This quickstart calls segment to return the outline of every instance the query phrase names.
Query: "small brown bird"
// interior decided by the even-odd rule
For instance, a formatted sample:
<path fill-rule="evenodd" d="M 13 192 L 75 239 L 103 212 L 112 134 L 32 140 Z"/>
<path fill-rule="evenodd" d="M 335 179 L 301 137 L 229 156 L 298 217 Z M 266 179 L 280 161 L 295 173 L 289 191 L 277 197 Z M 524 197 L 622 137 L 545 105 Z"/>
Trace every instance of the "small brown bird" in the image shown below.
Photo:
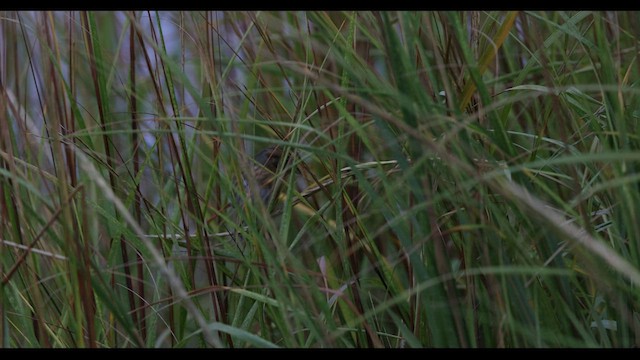
<path fill-rule="evenodd" d="M 274 189 L 276 177 L 276 172 L 283 155 L 281 148 L 277 146 L 269 146 L 258 153 L 255 157 L 256 164 L 252 167 L 252 172 L 255 177 L 259 192 L 260 199 L 266 205 Z M 243 181 L 245 190 L 251 199 L 253 199 L 251 193 L 249 184 L 245 178 Z"/>
<path fill-rule="evenodd" d="M 276 184 L 277 177 L 276 173 L 280 162 L 282 159 L 283 153 L 280 147 L 276 146 L 269 146 L 258 153 L 252 161 L 253 165 L 250 173 L 255 181 L 256 189 L 260 199 L 266 207 Z M 244 208 L 244 200 L 248 199 L 250 203 L 255 203 L 255 198 L 252 193 L 250 182 L 242 175 L 242 188 L 235 182 L 235 191 L 244 191 L 245 196 L 236 193 L 235 200 L 235 204 L 230 203 L 225 207 L 230 213 L 229 217 L 238 224 L 242 223 L 237 214 L 236 210 Z M 208 223 L 219 217 L 215 213 L 206 221 Z"/>

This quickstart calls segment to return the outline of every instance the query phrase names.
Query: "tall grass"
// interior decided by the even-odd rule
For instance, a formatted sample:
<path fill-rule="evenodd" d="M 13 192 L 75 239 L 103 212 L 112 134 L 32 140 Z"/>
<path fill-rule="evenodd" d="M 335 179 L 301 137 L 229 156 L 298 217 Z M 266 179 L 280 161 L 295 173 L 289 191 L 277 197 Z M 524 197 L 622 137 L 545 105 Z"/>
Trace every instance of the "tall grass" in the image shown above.
<path fill-rule="evenodd" d="M 640 345 L 640 262 L 638 97 L 640 24 L 635 13 L 598 12 L 4 12 L 0 17 L 0 240 L 0 338 L 3 347 L 627 347 Z M 278 169 L 277 192 L 267 204 L 249 201 L 243 186 L 257 150 L 279 144 L 286 154 Z"/>

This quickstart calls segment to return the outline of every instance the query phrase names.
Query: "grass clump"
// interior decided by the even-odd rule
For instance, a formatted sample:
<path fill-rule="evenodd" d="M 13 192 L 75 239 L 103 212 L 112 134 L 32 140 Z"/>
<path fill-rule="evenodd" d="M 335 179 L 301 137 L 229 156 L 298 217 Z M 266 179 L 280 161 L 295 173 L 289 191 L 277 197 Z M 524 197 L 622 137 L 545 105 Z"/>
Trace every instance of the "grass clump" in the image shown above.
<path fill-rule="evenodd" d="M 638 139 L 638 21 L 630 12 L 4 12 L 0 18 L 0 97 L 0 240 L 0 339 L 5 347 L 638 347 L 640 264 L 638 215 L 640 150 Z M 267 146 L 279 146 L 284 157 L 275 170 L 274 193 L 265 203 L 253 201 L 244 191 L 258 183 L 252 178 L 253 156 Z"/>

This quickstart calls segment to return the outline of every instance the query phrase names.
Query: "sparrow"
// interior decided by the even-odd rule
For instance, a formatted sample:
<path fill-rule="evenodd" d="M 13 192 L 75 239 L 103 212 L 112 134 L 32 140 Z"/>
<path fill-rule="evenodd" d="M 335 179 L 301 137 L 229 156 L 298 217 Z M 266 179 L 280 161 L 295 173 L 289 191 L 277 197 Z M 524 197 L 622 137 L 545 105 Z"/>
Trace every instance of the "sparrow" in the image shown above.
<path fill-rule="evenodd" d="M 284 154 L 279 146 L 269 146 L 258 153 L 255 157 L 255 163 L 252 169 L 252 173 L 258 186 L 259 196 L 260 199 L 266 206 L 267 204 L 276 184 L 276 173 L 280 162 Z M 244 179 L 243 179 L 245 190 L 249 196 L 250 199 L 255 200 L 251 193 L 249 183 Z"/>
<path fill-rule="evenodd" d="M 249 174 L 254 181 L 248 181 L 244 175 L 242 178 L 242 186 L 237 189 L 244 192 L 246 196 L 237 195 L 236 200 L 240 210 L 245 208 L 245 200 L 256 206 L 256 201 L 261 201 L 266 208 L 277 182 L 277 177 L 276 173 L 280 162 L 283 156 L 282 150 L 276 146 L 269 146 L 258 153 L 253 160 L 254 163 Z M 241 247 L 244 242 L 244 237 L 235 231 L 229 231 L 236 244 Z M 232 217 L 238 225 L 244 223 L 235 211 L 232 211 Z M 255 189 L 258 196 L 254 196 Z"/>

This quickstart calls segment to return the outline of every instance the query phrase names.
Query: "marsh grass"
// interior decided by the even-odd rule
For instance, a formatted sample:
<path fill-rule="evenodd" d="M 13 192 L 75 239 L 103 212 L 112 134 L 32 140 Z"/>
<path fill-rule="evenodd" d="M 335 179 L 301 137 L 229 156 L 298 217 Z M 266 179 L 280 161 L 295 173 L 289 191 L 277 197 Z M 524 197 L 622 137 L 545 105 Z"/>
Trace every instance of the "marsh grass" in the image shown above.
<path fill-rule="evenodd" d="M 0 121 L 0 239 L 0 338 L 4 347 L 628 347 L 640 345 L 640 265 L 638 97 L 640 25 L 635 14 L 611 12 L 4 12 L 0 17 Z M 281 145 L 286 155 L 278 170 L 277 192 L 267 204 L 250 202 L 239 183 L 250 174 L 253 155 L 268 145 Z"/>

